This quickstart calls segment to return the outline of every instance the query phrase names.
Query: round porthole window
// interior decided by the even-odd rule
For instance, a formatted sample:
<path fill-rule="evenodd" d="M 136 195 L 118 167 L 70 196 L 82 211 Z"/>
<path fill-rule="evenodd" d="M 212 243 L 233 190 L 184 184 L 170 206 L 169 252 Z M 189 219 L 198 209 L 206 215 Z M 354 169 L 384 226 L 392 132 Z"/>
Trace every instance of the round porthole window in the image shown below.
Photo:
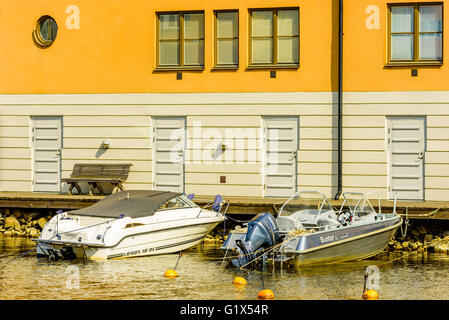
<path fill-rule="evenodd" d="M 58 28 L 56 21 L 52 17 L 48 16 L 42 16 L 38 21 L 35 29 L 33 33 L 34 39 L 37 44 L 42 47 L 47 47 L 51 45 L 54 41 L 56 39 Z"/>

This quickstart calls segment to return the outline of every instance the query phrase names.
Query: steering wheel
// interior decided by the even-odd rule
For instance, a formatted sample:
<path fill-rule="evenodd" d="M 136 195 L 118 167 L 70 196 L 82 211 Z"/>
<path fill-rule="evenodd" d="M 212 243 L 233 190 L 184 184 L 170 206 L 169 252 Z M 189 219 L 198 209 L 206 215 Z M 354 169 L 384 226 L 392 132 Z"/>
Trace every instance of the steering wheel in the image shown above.
<path fill-rule="evenodd" d="M 353 215 L 353 213 L 347 210 L 342 212 L 337 216 L 337 220 L 341 223 L 345 225 L 346 224 L 352 220 Z M 341 216 L 344 219 L 340 219 Z"/>
<path fill-rule="evenodd" d="M 336 215 L 339 216 L 343 214 L 347 214 L 352 215 L 351 211 L 347 210 L 345 210 L 340 212 Z"/>

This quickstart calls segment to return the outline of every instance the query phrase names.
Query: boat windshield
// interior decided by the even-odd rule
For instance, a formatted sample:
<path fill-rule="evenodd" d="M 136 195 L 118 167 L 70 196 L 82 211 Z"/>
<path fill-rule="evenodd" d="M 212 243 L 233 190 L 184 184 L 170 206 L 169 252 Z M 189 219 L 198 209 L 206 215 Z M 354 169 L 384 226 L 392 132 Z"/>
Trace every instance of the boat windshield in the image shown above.
<path fill-rule="evenodd" d="M 189 199 L 184 195 L 180 195 L 180 196 L 175 197 L 165 202 L 159 209 L 160 210 L 174 209 L 183 208 L 195 208 L 199 206 Z"/>
<path fill-rule="evenodd" d="M 376 212 L 370 201 L 366 196 L 366 194 L 358 193 L 354 192 L 354 193 L 348 192 L 343 194 L 344 200 L 342 207 L 340 211 L 345 210 L 342 208 L 346 205 L 350 212 L 354 215 L 358 217 L 362 217 Z"/>
<path fill-rule="evenodd" d="M 289 215 L 293 214 L 297 212 L 305 212 L 309 214 L 319 215 L 325 212 L 334 211 L 333 207 L 323 193 L 316 191 L 301 191 L 298 192 L 283 204 L 278 213 L 280 215 Z M 310 196 L 306 199 L 302 198 L 303 195 Z"/>

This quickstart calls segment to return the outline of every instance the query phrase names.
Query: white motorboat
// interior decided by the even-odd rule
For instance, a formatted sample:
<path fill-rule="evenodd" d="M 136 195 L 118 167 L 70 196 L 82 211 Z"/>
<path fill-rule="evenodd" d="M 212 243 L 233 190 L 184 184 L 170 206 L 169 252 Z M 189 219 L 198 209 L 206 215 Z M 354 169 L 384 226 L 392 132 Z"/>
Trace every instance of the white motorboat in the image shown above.
<path fill-rule="evenodd" d="M 196 245 L 218 224 L 224 220 L 224 215 L 218 212 L 200 207 L 183 194 L 165 191 L 151 191 L 135 190 L 133 191 L 122 191 L 109 196 L 89 207 L 78 210 L 63 212 L 56 215 L 45 225 L 39 238 L 34 240 L 37 245 L 37 256 L 56 260 L 61 258 L 71 260 L 76 258 L 99 259 L 121 258 L 173 253 L 188 249 Z"/>

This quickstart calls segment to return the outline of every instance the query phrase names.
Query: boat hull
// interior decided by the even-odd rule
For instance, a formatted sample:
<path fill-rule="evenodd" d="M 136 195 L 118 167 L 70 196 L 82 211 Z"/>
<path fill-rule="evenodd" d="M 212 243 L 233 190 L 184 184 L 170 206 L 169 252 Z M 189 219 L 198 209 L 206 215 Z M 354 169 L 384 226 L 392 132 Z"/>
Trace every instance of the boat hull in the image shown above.
<path fill-rule="evenodd" d="M 285 252 L 287 255 L 293 257 L 292 261 L 297 265 L 331 264 L 349 261 L 366 259 L 376 255 L 384 250 L 390 241 L 395 235 L 402 222 L 401 218 L 392 221 L 371 231 L 358 235 L 355 231 L 351 237 L 351 230 L 345 230 L 350 234 L 342 239 L 337 239 L 329 243 L 307 248 L 300 250 L 293 250 Z M 301 237 L 296 245 L 299 247 L 303 246 L 307 237 L 314 236 L 312 235 Z M 329 235 L 320 234 L 321 239 L 329 239 Z"/>
<path fill-rule="evenodd" d="M 37 255 L 47 257 L 52 254 L 57 256 L 57 258 L 64 258 L 61 248 L 69 248 L 77 258 L 81 258 L 94 260 L 99 259 L 114 259 L 132 257 L 138 257 L 173 253 L 188 249 L 200 243 L 204 238 L 222 219 L 216 219 L 208 219 L 208 222 L 189 224 L 168 229 L 167 228 L 130 235 L 124 238 L 113 247 L 108 247 L 92 245 L 80 243 L 49 241 L 51 240 L 37 239 Z"/>

